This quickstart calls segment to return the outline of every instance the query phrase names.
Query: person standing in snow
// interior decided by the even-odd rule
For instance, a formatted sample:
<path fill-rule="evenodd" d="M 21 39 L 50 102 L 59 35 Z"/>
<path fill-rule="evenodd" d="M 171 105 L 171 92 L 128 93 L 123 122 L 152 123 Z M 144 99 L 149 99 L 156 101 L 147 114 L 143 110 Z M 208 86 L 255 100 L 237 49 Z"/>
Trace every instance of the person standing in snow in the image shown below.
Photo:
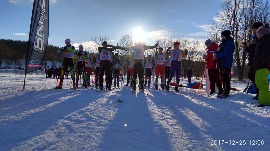
<path fill-rule="evenodd" d="M 185 55 L 185 52 L 180 49 L 180 42 L 176 41 L 178 42 L 174 42 L 174 49 L 170 51 L 171 63 L 170 76 L 167 82 L 166 89 L 168 92 L 169 90 L 170 83 L 175 74 L 176 74 L 176 80 L 175 91 L 178 92 L 179 92 L 178 85 L 179 87 L 180 77 L 181 63 L 182 57 L 186 56 Z"/>
<path fill-rule="evenodd" d="M 130 82 L 132 83 L 131 77 L 133 77 L 133 68 L 134 64 L 132 60 L 131 61 L 130 57 L 129 55 L 126 63 L 127 75 L 127 81 L 126 86 L 129 86 Z"/>
<path fill-rule="evenodd" d="M 64 77 L 65 72 L 67 72 L 69 68 L 70 71 L 73 84 L 73 89 L 77 88 L 76 87 L 75 82 L 75 74 L 74 63 L 75 47 L 71 45 L 71 43 L 70 39 L 66 39 L 65 42 L 66 46 L 61 48 L 61 52 L 62 50 L 64 53 L 64 60 L 62 66 L 61 72 L 61 76 L 58 84 L 55 88 L 56 89 L 62 89 L 62 88 Z"/>
<path fill-rule="evenodd" d="M 151 56 L 152 55 L 148 55 L 148 56 L 145 60 L 144 64 L 145 70 L 145 82 L 144 86 L 145 88 L 148 82 L 148 88 L 150 88 L 151 81 L 152 71 L 152 70 L 154 66 L 154 61 Z"/>
<path fill-rule="evenodd" d="M 76 59 L 74 60 L 78 61 L 76 63 L 76 88 L 78 88 L 78 83 L 80 78 L 82 74 L 85 69 L 84 66 L 85 68 L 83 57 L 84 53 L 83 49 L 83 45 L 79 45 L 79 50 L 76 54 L 75 57 Z"/>
<path fill-rule="evenodd" d="M 254 67 L 256 72 L 255 75 L 255 82 L 259 90 L 259 97 L 258 95 L 259 103 L 259 107 L 268 106 L 270 105 L 270 96 L 268 80 L 268 76 L 270 72 L 270 29 L 265 27 L 260 27 L 257 31 L 258 43 L 256 47 L 255 53 L 254 56 Z"/>
<path fill-rule="evenodd" d="M 84 66 L 85 71 L 84 69 L 83 80 L 84 78 L 83 82 L 84 80 L 83 84 L 85 87 L 86 89 L 89 85 L 90 87 L 90 82 L 91 68 L 92 62 L 91 64 L 91 59 L 88 53 L 86 51 L 83 56 L 84 63 L 85 67 Z"/>
<path fill-rule="evenodd" d="M 217 52 L 218 48 L 218 44 L 215 42 L 209 39 L 205 42 L 207 53 L 204 57 L 204 58 L 206 62 L 206 69 L 208 69 L 208 73 L 210 84 L 210 93 L 207 95 L 209 96 L 213 95 L 215 92 L 215 84 L 217 85 L 218 89 L 219 90 L 218 95 L 222 95 L 223 94 L 223 90 L 221 81 L 220 77 L 219 72 L 216 65 L 216 60 L 214 60 L 213 55 Z"/>
<path fill-rule="evenodd" d="M 165 59 L 165 54 L 163 52 L 163 48 L 159 48 L 159 50 L 157 51 L 159 51 L 156 55 L 156 65 L 155 72 L 156 76 L 155 83 L 155 89 L 158 89 L 158 79 L 160 76 L 161 80 L 161 88 L 164 89 L 165 87 L 164 71 L 165 67 L 164 69 Z"/>
<path fill-rule="evenodd" d="M 218 95 L 217 97 L 220 98 L 227 98 L 229 95 L 231 87 L 230 80 L 231 82 L 231 70 L 233 59 L 233 55 L 235 47 L 233 38 L 231 36 L 231 32 L 228 30 L 224 30 L 221 34 L 222 41 L 220 45 L 219 44 L 219 49 L 217 53 L 212 57 L 217 60 L 217 66 L 218 66 L 222 81 L 223 85 L 223 90 L 224 88 L 223 94 Z"/>
<path fill-rule="evenodd" d="M 100 55 L 98 54 L 96 54 L 93 60 L 94 68 L 95 80 L 95 84 L 96 90 L 99 86 L 99 79 L 100 65 Z"/>
<path fill-rule="evenodd" d="M 165 63 L 164 61 L 165 70 L 164 83 L 165 85 L 167 80 L 165 79 L 169 79 L 170 75 L 170 71 L 171 65 L 170 57 L 168 52 L 166 52 L 165 55 Z"/>
<path fill-rule="evenodd" d="M 120 63 L 120 59 L 118 57 L 118 53 L 116 54 L 115 55 L 113 62 L 113 71 L 114 85 L 115 88 L 119 88 L 119 83 L 120 69 L 121 64 Z"/>
<path fill-rule="evenodd" d="M 133 51 L 133 60 L 134 58 L 133 72 L 132 87 L 133 91 L 136 91 L 136 85 L 137 75 L 139 78 L 139 89 L 144 90 L 144 72 L 143 63 L 144 55 L 144 51 L 148 49 L 152 49 L 158 46 L 158 43 L 153 46 L 147 46 L 141 43 L 135 43 L 135 47 L 134 45 L 132 49 Z"/>
<path fill-rule="evenodd" d="M 192 69 L 189 67 L 188 66 L 187 75 L 189 85 L 191 82 L 192 77 L 193 73 Z"/>
<path fill-rule="evenodd" d="M 256 33 L 257 29 L 263 26 L 264 25 L 260 22 L 256 22 L 252 25 L 251 29 L 252 33 L 250 34 L 254 34 L 252 36 L 252 40 L 251 42 L 249 41 L 243 43 L 244 49 L 248 54 L 248 67 L 249 65 L 248 77 L 252 82 L 254 84 L 256 91 L 257 94 L 256 95 L 253 99 L 259 100 L 258 99 L 259 89 L 257 87 L 255 83 L 255 70 L 253 64 L 255 50 L 258 43 L 257 41 L 258 39 L 256 35 Z"/>
<path fill-rule="evenodd" d="M 102 43 L 102 47 L 100 47 L 98 48 L 100 55 L 100 66 L 99 79 L 99 83 L 100 81 L 99 86 L 100 90 L 103 90 L 103 78 L 105 72 L 106 80 L 106 89 L 111 90 L 111 87 L 110 82 L 112 78 L 111 71 L 111 57 L 112 57 L 111 53 L 113 50 L 112 48 L 108 48 L 107 45 L 107 41 L 105 41 Z"/>

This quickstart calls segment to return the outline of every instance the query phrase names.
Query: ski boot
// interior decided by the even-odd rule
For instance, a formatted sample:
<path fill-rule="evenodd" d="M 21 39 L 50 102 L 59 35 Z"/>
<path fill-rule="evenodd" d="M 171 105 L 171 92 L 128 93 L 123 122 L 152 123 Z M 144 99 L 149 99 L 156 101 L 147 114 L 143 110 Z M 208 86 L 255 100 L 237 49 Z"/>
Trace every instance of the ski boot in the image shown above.
<path fill-rule="evenodd" d="M 222 93 L 224 94 L 219 94 L 218 93 L 217 98 L 221 98 L 220 99 L 229 97 L 229 94 Z"/>
<path fill-rule="evenodd" d="M 177 84 L 175 87 L 175 92 L 179 93 L 177 92 L 179 92 L 179 88 Z"/>
<path fill-rule="evenodd" d="M 155 84 L 155 89 L 158 89 L 158 84 Z"/>
<path fill-rule="evenodd" d="M 161 89 L 164 90 L 165 89 L 164 84 L 161 84 Z"/>
<path fill-rule="evenodd" d="M 168 93 L 169 91 L 169 87 L 170 89 L 169 85 L 165 85 L 167 86 L 165 88 Z"/>
<path fill-rule="evenodd" d="M 216 92 L 211 92 L 206 96 L 210 97 Z"/>
<path fill-rule="evenodd" d="M 62 89 L 62 85 L 63 81 L 61 78 L 58 84 L 54 89 Z"/>

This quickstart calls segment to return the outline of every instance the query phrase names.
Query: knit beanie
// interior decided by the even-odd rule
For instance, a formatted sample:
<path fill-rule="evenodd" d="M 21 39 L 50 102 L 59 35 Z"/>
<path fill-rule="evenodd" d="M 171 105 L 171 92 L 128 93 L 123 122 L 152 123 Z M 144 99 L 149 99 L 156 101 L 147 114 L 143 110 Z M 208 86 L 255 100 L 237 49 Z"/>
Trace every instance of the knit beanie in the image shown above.
<path fill-rule="evenodd" d="M 213 43 L 212 40 L 208 39 L 205 41 L 205 45 L 207 46 Z"/>
<path fill-rule="evenodd" d="M 260 27 L 257 31 L 256 33 L 259 34 L 263 35 L 270 34 L 270 29 L 265 27 Z"/>
<path fill-rule="evenodd" d="M 221 32 L 221 35 L 225 36 L 226 38 L 230 37 L 231 33 L 229 30 L 225 30 Z"/>
<path fill-rule="evenodd" d="M 263 27 L 263 23 L 259 22 L 255 22 L 255 24 L 254 22 L 251 28 L 257 29 L 261 27 L 262 25 Z"/>

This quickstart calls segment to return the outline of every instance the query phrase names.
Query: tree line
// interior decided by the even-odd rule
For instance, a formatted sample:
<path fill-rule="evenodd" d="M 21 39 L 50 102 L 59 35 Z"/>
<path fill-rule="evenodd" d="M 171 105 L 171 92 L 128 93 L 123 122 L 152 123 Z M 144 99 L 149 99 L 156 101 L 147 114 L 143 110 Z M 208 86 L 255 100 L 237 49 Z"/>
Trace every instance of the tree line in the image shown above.
<path fill-rule="evenodd" d="M 28 41 L 24 41 L 7 39 L 0 39 L 0 65 L 2 64 L 3 60 L 10 62 L 15 62 L 15 64 L 21 59 L 26 59 L 26 57 L 28 49 Z M 62 61 L 63 59 L 62 54 L 57 52 L 57 51 L 59 48 L 59 47 L 51 45 L 48 45 L 46 51 L 44 60 L 49 61 Z"/>

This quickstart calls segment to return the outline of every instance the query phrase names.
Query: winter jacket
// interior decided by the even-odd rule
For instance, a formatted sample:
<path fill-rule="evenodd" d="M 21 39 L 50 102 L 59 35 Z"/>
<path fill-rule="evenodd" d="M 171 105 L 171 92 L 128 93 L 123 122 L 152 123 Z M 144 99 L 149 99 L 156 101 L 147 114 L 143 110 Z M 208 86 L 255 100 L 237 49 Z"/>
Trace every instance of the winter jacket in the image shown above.
<path fill-rule="evenodd" d="M 257 45 L 257 41 L 254 41 L 254 42 L 250 44 L 248 48 L 246 48 L 246 52 L 248 53 L 248 65 L 249 67 L 253 67 L 253 63 L 255 50 Z"/>
<path fill-rule="evenodd" d="M 254 67 L 256 71 L 260 69 L 266 68 L 270 70 L 270 35 L 265 35 L 265 36 L 259 39 L 258 42 L 257 46 L 255 50 L 254 58 L 253 63 L 254 63 Z"/>
<path fill-rule="evenodd" d="M 226 67 L 231 68 L 232 66 L 233 59 L 233 55 L 235 47 L 234 42 L 232 38 L 226 38 L 228 39 L 223 39 L 222 42 L 219 47 L 219 50 L 216 55 L 218 67 Z"/>
<path fill-rule="evenodd" d="M 190 68 L 187 72 L 187 76 L 190 77 L 192 77 L 193 72 Z"/>
<path fill-rule="evenodd" d="M 214 42 L 215 43 L 213 43 L 209 46 L 207 48 L 207 58 L 205 59 L 206 61 L 206 65 L 207 69 L 211 69 L 216 67 L 216 62 L 213 58 L 213 54 L 217 52 L 216 51 L 218 50 L 218 44 Z"/>

